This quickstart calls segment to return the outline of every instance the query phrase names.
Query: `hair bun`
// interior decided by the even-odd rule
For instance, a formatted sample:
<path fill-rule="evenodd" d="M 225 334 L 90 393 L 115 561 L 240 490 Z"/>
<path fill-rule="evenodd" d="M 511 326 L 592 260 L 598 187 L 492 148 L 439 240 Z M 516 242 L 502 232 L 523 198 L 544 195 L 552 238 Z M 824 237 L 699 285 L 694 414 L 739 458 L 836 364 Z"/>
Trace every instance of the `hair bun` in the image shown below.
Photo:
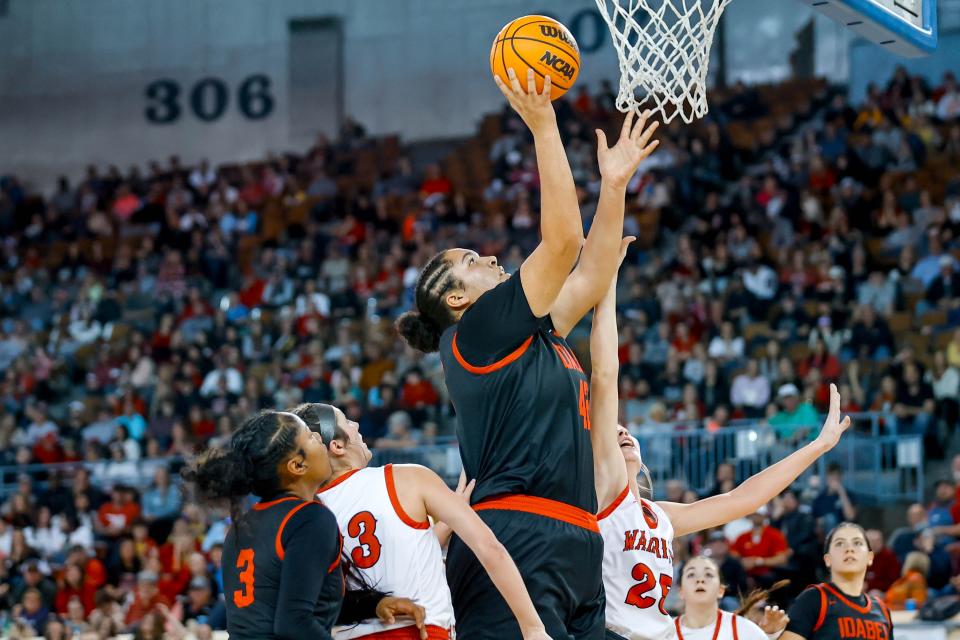
<path fill-rule="evenodd" d="M 430 353 L 438 350 L 440 337 L 442 332 L 437 324 L 427 317 L 417 311 L 409 311 L 402 314 L 395 323 L 397 331 L 411 347 L 425 353 Z"/>

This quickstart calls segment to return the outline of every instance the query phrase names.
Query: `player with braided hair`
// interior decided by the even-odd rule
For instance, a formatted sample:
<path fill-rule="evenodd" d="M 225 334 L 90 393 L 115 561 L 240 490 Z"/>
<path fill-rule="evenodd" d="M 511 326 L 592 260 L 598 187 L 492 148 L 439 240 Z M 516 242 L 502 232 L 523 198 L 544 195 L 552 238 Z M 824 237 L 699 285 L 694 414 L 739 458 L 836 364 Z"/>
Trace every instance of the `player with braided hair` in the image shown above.
<path fill-rule="evenodd" d="M 541 242 L 511 277 L 492 256 L 483 257 L 468 249 L 450 249 L 432 258 L 422 270 L 415 289 L 416 309 L 401 316 L 396 326 L 410 346 L 425 352 L 440 351 L 447 387 L 459 418 L 457 434 L 465 471 L 476 483 L 471 499 L 473 507 L 513 557 L 551 638 L 599 638 L 603 636 L 603 594 L 599 568 L 602 543 L 597 529 L 589 435 L 589 383 L 565 337 L 602 295 L 617 266 L 617 251 L 622 237 L 626 186 L 641 160 L 652 152 L 657 142 L 649 142 L 657 124 L 626 116 L 617 145 L 609 149 L 603 133 L 598 131 L 598 157 L 602 181 L 597 211 L 585 242 L 574 182 L 551 103 L 549 75 L 540 94 L 530 69 L 526 93 L 511 69 L 509 87 L 497 78 L 499 88 L 533 133 L 540 180 Z M 517 621 L 479 560 L 458 535 L 448 545 L 447 571 L 459 634 L 477 640 L 520 636 Z"/>
<path fill-rule="evenodd" d="M 209 451 L 183 472 L 186 480 L 195 484 L 202 496 L 211 500 L 229 500 L 234 522 L 223 545 L 223 580 L 227 611 L 227 629 L 232 639 L 330 639 L 334 622 L 356 622 L 374 616 L 391 621 L 401 616 L 411 616 L 425 637 L 422 608 L 403 598 L 388 597 L 369 588 L 343 594 L 344 580 L 340 560 L 341 538 L 334 515 L 314 497 L 320 486 L 330 478 L 332 471 L 325 443 L 294 414 L 266 410 L 249 418 L 235 431 L 228 447 Z M 262 499 L 244 514 L 240 510 L 240 501 L 251 493 Z"/>

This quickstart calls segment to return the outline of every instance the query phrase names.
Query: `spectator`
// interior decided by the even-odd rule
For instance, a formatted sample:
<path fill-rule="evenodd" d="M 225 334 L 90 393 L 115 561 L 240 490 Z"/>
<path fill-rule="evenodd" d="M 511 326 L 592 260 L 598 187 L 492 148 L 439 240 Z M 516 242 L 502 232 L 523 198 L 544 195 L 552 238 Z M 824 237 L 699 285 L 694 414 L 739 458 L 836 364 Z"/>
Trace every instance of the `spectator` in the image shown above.
<path fill-rule="evenodd" d="M 956 498 L 954 485 L 944 480 L 939 480 L 934 485 L 934 499 L 928 509 L 927 516 L 927 522 L 932 527 L 950 527 L 956 524 L 951 512 L 951 508 Z"/>
<path fill-rule="evenodd" d="M 783 534 L 791 551 L 790 557 L 783 570 L 791 576 L 792 581 L 799 585 L 813 583 L 816 577 L 815 568 L 820 555 L 819 541 L 817 537 L 815 521 L 811 514 L 802 510 L 798 496 L 794 490 L 788 488 L 780 495 L 775 513 L 774 525 Z"/>
<path fill-rule="evenodd" d="M 816 411 L 810 403 L 800 401 L 799 391 L 796 385 L 792 383 L 788 383 L 781 386 L 778 391 L 777 397 L 782 406 L 769 420 L 770 425 L 774 428 L 779 438 L 786 440 L 808 437 L 813 435 L 813 430 L 818 426 L 818 416 Z"/>
<path fill-rule="evenodd" d="M 926 290 L 926 299 L 929 304 L 934 307 L 940 306 L 944 303 L 954 304 L 960 296 L 960 277 L 957 276 L 954 257 L 947 255 L 941 255 L 938 261 L 940 269 L 939 274 L 932 279 Z"/>
<path fill-rule="evenodd" d="M 13 609 L 13 615 L 14 619 L 21 619 L 28 627 L 34 631 L 34 635 L 41 635 L 46 633 L 47 625 L 50 618 L 50 608 L 43 603 L 40 591 L 35 588 L 29 588 L 24 593 L 21 602 Z"/>
<path fill-rule="evenodd" d="M 173 521 L 179 516 L 182 510 L 183 503 L 179 487 L 173 485 L 170 481 L 169 470 L 165 467 L 158 467 L 155 473 L 152 486 L 143 494 L 142 505 L 142 515 L 144 520 L 151 525 L 163 525 L 165 520 L 167 527 L 172 526 Z"/>
<path fill-rule="evenodd" d="M 730 554 L 730 543 L 722 531 L 714 531 L 709 534 L 707 546 L 710 556 L 717 564 L 722 575 L 722 583 L 726 585 L 724 599 L 730 598 L 734 606 L 739 606 L 739 600 L 748 593 L 748 587 L 747 574 L 740 560 Z"/>
<path fill-rule="evenodd" d="M 110 502 L 103 504 L 98 511 L 95 528 L 103 535 L 113 538 L 129 532 L 133 522 L 140 516 L 140 507 L 129 497 L 125 487 L 119 485 L 112 488 Z"/>
<path fill-rule="evenodd" d="M 887 591 L 901 575 L 900 563 L 895 553 L 885 543 L 882 531 L 875 529 L 867 530 L 867 539 L 875 558 L 867 571 L 865 588 L 867 592 L 875 595 L 879 593 L 880 597 L 884 597 Z"/>
<path fill-rule="evenodd" d="M 743 409 L 748 417 L 761 417 L 769 401 L 770 397 L 770 381 L 760 374 L 758 362 L 754 359 L 750 359 L 747 363 L 746 371 L 736 376 L 732 383 L 730 400 L 734 407 Z"/>
<path fill-rule="evenodd" d="M 822 531 L 829 531 L 842 522 L 855 522 L 857 514 L 857 510 L 853 500 L 843 483 L 843 468 L 836 462 L 828 464 L 826 475 L 826 485 L 813 501 L 812 508 L 812 515 L 820 522 Z"/>
<path fill-rule="evenodd" d="M 23 566 L 23 581 L 12 590 L 12 597 L 15 602 L 25 601 L 29 592 L 35 592 L 39 598 L 41 607 L 49 612 L 54 606 L 57 589 L 56 584 L 43 573 L 41 563 L 36 560 L 29 560 Z"/>
<path fill-rule="evenodd" d="M 780 531 L 769 524 L 768 516 L 769 512 L 767 506 L 762 506 L 756 513 L 750 516 L 752 529 L 738 537 L 731 548 L 732 554 L 740 560 L 750 577 L 758 586 L 769 587 L 776 581 L 777 569 L 784 567 L 787 563 L 791 553 L 786 540 Z"/>
<path fill-rule="evenodd" d="M 903 367 L 903 378 L 898 388 L 894 410 L 897 420 L 897 430 L 903 433 L 923 435 L 931 435 L 932 420 L 935 409 L 932 390 L 922 379 L 917 364 L 909 363 Z"/>
<path fill-rule="evenodd" d="M 739 361 L 743 358 L 744 352 L 744 342 L 742 337 L 735 336 L 733 324 L 729 322 L 724 322 L 721 328 L 720 334 L 711 340 L 708 350 L 708 355 L 722 364 Z"/>
<path fill-rule="evenodd" d="M 387 423 L 387 435 L 375 441 L 375 448 L 380 449 L 393 449 L 406 448 L 417 445 L 418 443 L 415 433 L 411 430 L 412 424 L 411 415 L 403 411 L 397 411 L 390 416 Z"/>
<path fill-rule="evenodd" d="M 190 581 L 186 598 L 178 601 L 171 611 L 178 620 L 185 623 L 195 621 L 199 624 L 209 625 L 213 630 L 226 630 L 226 620 L 225 609 L 222 603 L 213 597 L 210 581 L 204 577 L 195 577 Z"/>
<path fill-rule="evenodd" d="M 908 554 L 903 566 L 902 575 L 887 591 L 885 598 L 887 606 L 892 610 L 904 610 L 910 604 L 913 609 L 921 608 L 927 599 L 927 578 L 930 568 L 930 558 L 918 551 L 914 551 Z"/>
<path fill-rule="evenodd" d="M 134 598 L 125 617 L 125 624 L 133 625 L 142 620 L 160 606 L 171 607 L 171 602 L 157 589 L 158 578 L 157 574 L 148 570 L 143 570 L 137 576 L 137 584 Z"/>

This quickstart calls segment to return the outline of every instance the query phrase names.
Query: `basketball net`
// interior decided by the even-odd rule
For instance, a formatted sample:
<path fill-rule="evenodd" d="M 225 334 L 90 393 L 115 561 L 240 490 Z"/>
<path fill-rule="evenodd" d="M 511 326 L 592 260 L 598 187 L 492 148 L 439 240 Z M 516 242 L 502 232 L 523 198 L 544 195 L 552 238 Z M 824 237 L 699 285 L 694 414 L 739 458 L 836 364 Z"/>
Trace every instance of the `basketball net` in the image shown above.
<path fill-rule="evenodd" d="M 633 110 L 639 113 L 648 108 L 660 113 L 665 124 L 679 115 L 688 124 L 708 113 L 706 84 L 712 41 L 723 10 L 731 0 L 595 0 L 609 28 L 618 57 L 621 75 L 616 107 L 623 112 Z"/>

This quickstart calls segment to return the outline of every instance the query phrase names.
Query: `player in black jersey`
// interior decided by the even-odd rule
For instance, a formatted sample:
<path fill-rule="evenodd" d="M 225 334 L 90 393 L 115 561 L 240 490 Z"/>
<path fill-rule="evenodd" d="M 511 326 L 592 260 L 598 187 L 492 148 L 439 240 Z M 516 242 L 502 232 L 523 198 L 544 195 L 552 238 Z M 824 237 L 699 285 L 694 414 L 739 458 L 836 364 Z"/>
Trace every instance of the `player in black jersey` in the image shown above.
<path fill-rule="evenodd" d="M 781 640 L 893 640 L 893 625 L 887 608 L 879 599 L 864 593 L 865 576 L 873 558 L 863 527 L 850 523 L 841 523 L 827 535 L 824 560 L 831 572 L 831 582 L 811 586 L 799 596 L 789 611 L 790 622 Z"/>
<path fill-rule="evenodd" d="M 401 317 L 397 328 L 410 345 L 424 352 L 440 351 L 447 386 L 459 418 L 458 436 L 465 472 L 477 482 L 470 502 L 512 555 L 551 638 L 603 638 L 603 593 L 600 574 L 602 547 L 596 520 L 597 502 L 593 482 L 588 379 L 564 337 L 605 292 L 619 264 L 626 185 L 641 160 L 652 152 L 657 143 L 647 144 L 657 124 L 648 127 L 645 116 L 634 127 L 632 114 L 626 117 L 618 144 L 610 149 L 600 131 L 598 157 L 603 182 L 597 212 L 585 244 L 574 185 L 549 98 L 549 78 L 537 95 L 531 70 L 526 94 L 511 71 L 511 87 L 497 84 L 533 133 L 541 182 L 541 242 L 512 278 L 499 266 L 495 257 L 482 257 L 467 249 L 450 249 L 432 258 L 421 272 L 415 292 L 416 310 Z M 474 555 L 455 537 L 448 550 L 447 570 L 459 634 L 471 640 L 520 638 L 516 621 Z"/>
<path fill-rule="evenodd" d="M 344 580 L 341 565 L 341 538 L 334 515 L 314 498 L 321 484 L 330 478 L 332 471 L 324 440 L 293 414 L 266 410 L 248 419 L 233 434 L 229 448 L 212 450 L 183 474 L 209 499 L 230 499 L 234 523 L 224 542 L 222 558 L 224 592 L 227 606 L 227 630 L 232 639 L 329 639 L 334 622 L 352 623 L 376 615 L 386 620 L 408 615 L 414 618 L 424 639 L 423 609 L 406 599 L 390 597 L 371 589 L 344 593 Z M 249 512 L 239 514 L 239 501 L 252 493 L 262 499 Z"/>

